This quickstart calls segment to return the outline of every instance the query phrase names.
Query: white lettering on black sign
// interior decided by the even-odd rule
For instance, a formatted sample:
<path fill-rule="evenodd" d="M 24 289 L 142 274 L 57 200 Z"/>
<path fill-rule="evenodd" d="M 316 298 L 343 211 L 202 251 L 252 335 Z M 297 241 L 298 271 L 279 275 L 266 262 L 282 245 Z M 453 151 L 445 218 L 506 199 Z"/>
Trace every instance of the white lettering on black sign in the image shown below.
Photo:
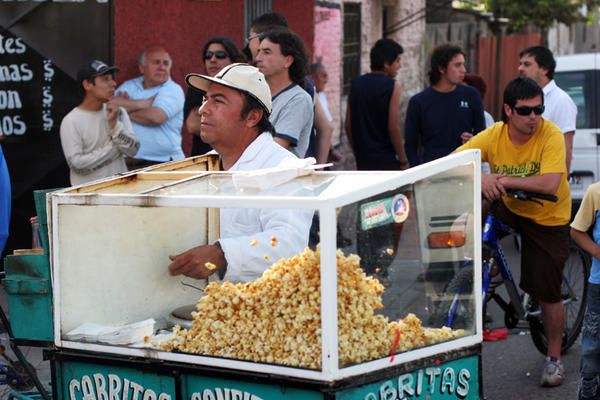
<path fill-rule="evenodd" d="M 15 82 L 30 81 L 33 77 L 33 73 L 26 62 L 22 64 L 18 64 L 0 65 L 0 82 Z M 4 113 L 0 113 L 0 136 L 5 135 L 23 135 L 26 131 L 26 125 L 23 121 L 21 115 L 7 115 Z M 20 38 L 14 38 L 6 37 L 0 34 L 0 55 L 5 55 L 22 54 L 26 52 L 27 48 Z M 19 92 L 14 90 L 0 90 L 0 110 L 18 110 L 22 109 L 22 102 Z"/>
<path fill-rule="evenodd" d="M 33 73 L 27 63 L 21 64 L 0 65 L 0 82 L 21 82 L 30 81 L 33 77 Z"/>
<path fill-rule="evenodd" d="M 20 38 L 6 38 L 0 34 L 0 54 L 21 54 L 25 53 L 26 49 L 26 45 L 24 44 Z"/>
<path fill-rule="evenodd" d="M 51 85 L 52 79 L 54 75 L 54 69 L 51 60 L 44 60 L 44 79 L 48 84 L 48 86 L 42 86 L 42 101 L 43 113 L 42 117 L 43 123 L 43 131 L 51 131 L 54 125 L 51 112 L 53 97 L 51 93 Z"/>
<path fill-rule="evenodd" d="M 17 88 L 13 89 L 8 89 L 9 85 L 3 85 L 8 88 L 0 91 L 0 136 L 23 136 L 27 130 L 27 126 L 21 113 L 25 111 L 23 106 L 22 93 Z M 7 83 L 31 82 L 34 78 L 33 68 L 27 62 L 9 62 L 6 64 L 0 64 L 0 82 Z M 11 56 L 20 56 L 27 53 L 27 47 L 21 38 L 8 37 L 0 34 L 0 55 Z M 49 107 L 52 107 L 52 100 L 50 100 Z"/>

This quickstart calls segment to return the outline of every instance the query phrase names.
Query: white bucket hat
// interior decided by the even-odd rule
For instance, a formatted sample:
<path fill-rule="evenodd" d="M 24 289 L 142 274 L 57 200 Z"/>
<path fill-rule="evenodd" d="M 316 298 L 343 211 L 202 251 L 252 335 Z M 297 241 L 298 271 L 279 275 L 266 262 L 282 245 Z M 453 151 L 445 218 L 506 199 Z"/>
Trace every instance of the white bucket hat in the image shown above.
<path fill-rule="evenodd" d="M 210 83 L 215 83 L 241 91 L 248 94 L 257 100 L 263 107 L 269 116 L 272 110 L 272 105 L 270 89 L 263 74 L 257 68 L 245 63 L 234 63 L 225 67 L 213 77 L 208 76 L 195 73 L 190 73 L 185 77 L 186 83 L 190 86 L 203 92 L 207 92 Z"/>

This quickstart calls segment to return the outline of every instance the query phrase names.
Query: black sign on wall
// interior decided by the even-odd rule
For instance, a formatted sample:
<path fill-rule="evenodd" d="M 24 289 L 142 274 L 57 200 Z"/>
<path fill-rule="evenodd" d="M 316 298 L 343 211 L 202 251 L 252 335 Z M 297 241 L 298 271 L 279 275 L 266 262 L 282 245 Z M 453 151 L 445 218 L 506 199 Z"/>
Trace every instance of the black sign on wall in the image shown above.
<path fill-rule="evenodd" d="M 60 143 L 59 128 L 63 117 L 82 100 L 83 92 L 76 79 L 77 70 L 88 61 L 98 59 L 110 63 L 112 59 L 112 3 L 106 0 L 62 0 L 58 1 L 30 0 L 3 0 L 0 4 L 0 139 L 10 172 L 13 198 L 13 214 L 7 250 L 28 247 L 31 237 L 28 218 L 34 215 L 33 190 L 67 186 L 69 182 L 68 171 Z"/>
<path fill-rule="evenodd" d="M 0 133 L 2 140 L 11 143 L 25 143 L 34 141 L 57 134 L 62 117 L 79 102 L 79 85 L 55 65 L 52 59 L 46 58 L 24 42 L 22 38 L 16 37 L 10 32 L 0 33 L 0 53 L 2 61 L 0 65 Z"/>

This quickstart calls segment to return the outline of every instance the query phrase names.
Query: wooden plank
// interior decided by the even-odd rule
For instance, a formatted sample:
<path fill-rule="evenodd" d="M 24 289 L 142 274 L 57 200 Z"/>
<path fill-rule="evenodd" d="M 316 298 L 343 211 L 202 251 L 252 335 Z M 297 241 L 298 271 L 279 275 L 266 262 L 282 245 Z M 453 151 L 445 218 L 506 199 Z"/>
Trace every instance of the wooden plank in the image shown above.
<path fill-rule="evenodd" d="M 13 255 L 24 255 L 31 254 L 42 255 L 44 254 L 44 250 L 41 248 L 37 248 L 33 249 L 17 249 L 13 250 Z"/>

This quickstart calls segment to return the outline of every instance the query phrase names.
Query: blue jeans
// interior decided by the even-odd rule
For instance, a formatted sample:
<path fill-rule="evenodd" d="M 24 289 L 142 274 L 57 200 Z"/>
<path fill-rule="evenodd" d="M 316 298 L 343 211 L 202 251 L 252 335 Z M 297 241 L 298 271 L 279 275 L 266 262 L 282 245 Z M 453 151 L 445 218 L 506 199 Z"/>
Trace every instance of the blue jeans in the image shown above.
<path fill-rule="evenodd" d="M 582 351 L 580 368 L 581 380 L 579 392 L 579 399 L 593 399 L 600 400 L 600 284 L 588 284 L 587 305 L 584 318 L 582 333 Z"/>

